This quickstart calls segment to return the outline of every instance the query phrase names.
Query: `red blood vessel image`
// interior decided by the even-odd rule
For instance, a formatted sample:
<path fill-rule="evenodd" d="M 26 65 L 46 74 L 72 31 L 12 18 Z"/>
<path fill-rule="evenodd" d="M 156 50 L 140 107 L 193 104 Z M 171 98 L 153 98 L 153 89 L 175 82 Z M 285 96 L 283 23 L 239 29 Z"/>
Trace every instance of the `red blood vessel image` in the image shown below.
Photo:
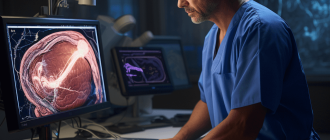
<path fill-rule="evenodd" d="M 34 111 L 36 117 L 41 117 L 76 108 L 81 106 L 87 101 L 90 94 L 96 94 L 96 99 L 94 104 L 102 102 L 103 94 L 102 89 L 100 72 L 96 57 L 92 47 L 86 39 L 81 33 L 73 31 L 61 31 L 48 35 L 32 46 L 25 52 L 20 65 L 20 82 L 25 95 L 29 101 L 35 105 L 36 107 Z M 91 87 L 94 82 L 95 88 Z"/>

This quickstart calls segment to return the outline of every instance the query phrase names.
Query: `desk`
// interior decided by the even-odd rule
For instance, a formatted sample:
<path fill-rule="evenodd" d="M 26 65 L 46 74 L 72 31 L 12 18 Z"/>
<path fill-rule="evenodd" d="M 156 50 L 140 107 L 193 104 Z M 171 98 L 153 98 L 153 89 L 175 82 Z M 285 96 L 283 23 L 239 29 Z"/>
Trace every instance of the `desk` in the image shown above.
<path fill-rule="evenodd" d="M 131 133 L 120 135 L 121 137 L 126 138 L 148 138 L 159 139 L 170 138 L 174 136 L 178 133 L 181 128 L 182 127 L 163 127 L 161 128 L 147 129 L 147 130 L 139 132 Z M 142 116 L 152 116 L 163 115 L 168 118 L 172 118 L 175 114 L 187 114 L 192 113 L 192 110 L 178 110 L 160 109 L 154 109 L 151 114 L 145 115 Z M 77 130 L 66 125 L 66 126 L 61 127 L 60 136 L 60 138 L 72 137 L 76 134 L 73 133 Z M 100 128 L 95 126 L 90 126 L 92 127 L 88 127 L 88 128 L 105 132 L 105 131 Z M 102 125 L 107 123 L 101 123 Z"/>

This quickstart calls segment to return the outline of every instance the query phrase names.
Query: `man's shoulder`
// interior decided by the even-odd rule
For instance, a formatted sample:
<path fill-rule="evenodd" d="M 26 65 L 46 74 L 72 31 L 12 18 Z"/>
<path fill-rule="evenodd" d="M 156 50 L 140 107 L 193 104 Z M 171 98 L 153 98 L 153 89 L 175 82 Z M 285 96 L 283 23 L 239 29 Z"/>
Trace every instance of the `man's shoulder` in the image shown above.
<path fill-rule="evenodd" d="M 287 23 L 277 14 L 266 7 L 256 2 L 252 1 L 250 1 L 247 5 L 246 10 L 245 8 L 244 13 L 241 18 L 240 26 L 242 26 L 246 28 L 256 27 L 261 28 L 265 28 L 278 29 L 284 27 L 288 27 Z"/>

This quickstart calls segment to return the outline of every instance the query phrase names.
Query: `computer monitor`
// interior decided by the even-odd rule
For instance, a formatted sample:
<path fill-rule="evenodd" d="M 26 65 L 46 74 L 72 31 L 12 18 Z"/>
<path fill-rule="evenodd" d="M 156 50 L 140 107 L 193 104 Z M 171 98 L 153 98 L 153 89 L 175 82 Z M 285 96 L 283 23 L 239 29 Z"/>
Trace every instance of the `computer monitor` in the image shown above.
<path fill-rule="evenodd" d="M 101 42 L 100 38 L 98 21 L 94 20 L 63 19 L 49 18 L 36 18 L 10 17 L 2 16 L 0 24 L 0 46 L 1 82 L 2 98 L 4 102 L 8 131 L 13 132 L 41 126 L 87 113 L 111 107 L 107 95 L 107 83 L 105 79 Z"/>
<path fill-rule="evenodd" d="M 169 93 L 169 92 L 173 91 L 172 83 L 168 75 L 167 68 L 161 48 L 132 47 L 116 47 L 112 49 L 112 55 L 117 75 L 120 87 L 121 92 L 123 96 L 133 96 L 151 94 Z"/>
<path fill-rule="evenodd" d="M 167 62 L 167 65 L 169 69 L 169 75 L 173 82 L 172 85 L 173 83 L 174 90 L 189 88 L 191 87 L 187 66 L 187 64 L 185 60 L 183 48 L 182 46 L 180 37 L 172 36 L 154 36 L 154 37 L 149 43 L 144 46 L 147 47 L 159 47 L 163 49 L 164 53 L 164 57 Z"/>

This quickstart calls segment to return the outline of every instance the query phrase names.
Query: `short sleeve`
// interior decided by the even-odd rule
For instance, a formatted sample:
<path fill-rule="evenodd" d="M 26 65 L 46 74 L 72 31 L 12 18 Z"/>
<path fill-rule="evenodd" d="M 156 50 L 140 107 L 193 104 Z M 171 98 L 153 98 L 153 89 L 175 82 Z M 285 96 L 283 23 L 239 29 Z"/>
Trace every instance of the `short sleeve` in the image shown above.
<path fill-rule="evenodd" d="M 198 84 L 200 91 L 200 99 L 204 102 L 206 103 L 205 94 L 204 93 L 202 80 L 204 79 L 202 79 L 203 75 L 202 77 L 203 72 L 201 72 L 200 77 L 198 83 Z"/>
<path fill-rule="evenodd" d="M 290 62 L 292 49 L 290 37 L 284 23 L 274 24 L 262 24 L 260 23 L 244 33 L 238 41 L 236 45 L 238 49 L 238 54 L 236 67 L 237 69 L 235 81 L 232 93 L 231 104 L 232 109 L 246 106 L 261 102 L 263 106 L 269 109 L 273 113 L 275 113 L 281 99 L 282 89 L 285 71 L 288 64 Z"/>

